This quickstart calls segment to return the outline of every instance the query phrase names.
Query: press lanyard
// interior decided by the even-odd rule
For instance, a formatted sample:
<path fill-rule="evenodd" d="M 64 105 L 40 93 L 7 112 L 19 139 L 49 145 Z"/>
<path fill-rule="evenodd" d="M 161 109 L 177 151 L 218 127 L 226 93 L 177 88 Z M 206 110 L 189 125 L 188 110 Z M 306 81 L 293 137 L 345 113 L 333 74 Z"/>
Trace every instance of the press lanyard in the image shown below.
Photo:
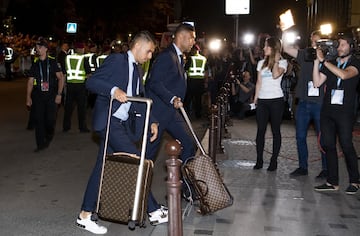
<path fill-rule="evenodd" d="M 337 80 L 337 89 L 339 89 L 342 79 L 338 77 Z M 343 71 L 346 66 L 347 62 L 346 60 L 343 64 L 341 69 L 343 69 Z M 337 67 L 340 68 L 341 63 L 340 59 L 337 63 Z"/>
<path fill-rule="evenodd" d="M 40 76 L 41 82 L 44 82 L 44 78 L 42 66 L 42 62 L 40 60 L 39 64 L 40 72 Z M 46 61 L 47 71 L 47 77 L 45 81 L 45 82 L 49 82 L 49 73 L 50 67 L 49 62 L 47 57 Z"/>

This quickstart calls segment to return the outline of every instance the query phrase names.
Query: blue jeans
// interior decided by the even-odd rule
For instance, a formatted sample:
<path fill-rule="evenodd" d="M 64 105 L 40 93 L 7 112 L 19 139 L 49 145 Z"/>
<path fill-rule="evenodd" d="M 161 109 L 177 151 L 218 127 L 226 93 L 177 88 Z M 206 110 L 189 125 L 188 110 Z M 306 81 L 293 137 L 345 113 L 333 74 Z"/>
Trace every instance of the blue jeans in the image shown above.
<path fill-rule="evenodd" d="M 308 128 L 311 121 L 314 123 L 315 129 L 317 136 L 319 136 L 320 130 L 320 120 L 321 104 L 316 103 L 303 100 L 300 100 L 297 106 L 296 117 L 296 135 L 297 147 L 299 163 L 299 167 L 303 169 L 308 169 L 308 153 L 307 138 Z M 325 153 L 321 152 L 322 167 L 323 171 L 327 169 L 326 162 L 326 158 Z M 322 144 L 322 137 L 320 142 Z"/>

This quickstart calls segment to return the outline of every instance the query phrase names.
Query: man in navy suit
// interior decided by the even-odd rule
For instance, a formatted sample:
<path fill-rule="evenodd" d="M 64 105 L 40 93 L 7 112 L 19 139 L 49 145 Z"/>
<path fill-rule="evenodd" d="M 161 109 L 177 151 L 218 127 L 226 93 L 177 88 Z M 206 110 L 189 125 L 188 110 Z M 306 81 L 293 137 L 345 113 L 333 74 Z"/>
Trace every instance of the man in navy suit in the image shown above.
<path fill-rule="evenodd" d="M 112 112 L 109 131 L 108 153 L 121 152 L 134 153 L 140 155 L 139 151 L 135 143 L 134 136 L 128 128 L 127 123 L 132 118 L 129 116 L 131 109 L 138 104 L 127 102 L 127 96 L 135 96 L 144 92 L 144 88 L 141 82 L 141 77 L 137 70 L 137 64 L 141 64 L 150 59 L 155 50 L 155 39 L 148 31 L 141 31 L 132 39 L 130 50 L 125 53 L 115 53 L 108 56 L 104 62 L 86 82 L 86 88 L 97 95 L 97 97 L 94 108 L 93 127 L 100 137 L 100 146 L 95 166 L 88 182 L 87 188 L 85 192 L 80 214 L 76 222 L 77 226 L 96 234 L 106 234 L 107 228 L 96 223 L 91 216 L 96 209 L 103 158 L 107 120 L 111 97 L 113 97 Z M 157 138 L 158 130 L 158 124 L 150 120 L 150 126 L 151 132 L 150 143 Z M 157 217 L 164 214 L 162 209 L 158 206 Z M 167 209 L 165 213 L 167 218 Z"/>
<path fill-rule="evenodd" d="M 158 136 L 161 137 L 165 130 L 175 139 L 179 140 L 182 146 L 181 160 L 184 161 L 195 154 L 194 141 L 187 131 L 188 129 L 184 120 L 178 109 L 183 106 L 183 102 L 186 92 L 186 74 L 183 63 L 183 54 L 190 51 L 195 43 L 195 31 L 193 26 L 183 23 L 178 26 L 175 31 L 173 43 L 156 57 L 149 74 L 145 87 L 147 96 L 153 100 L 152 112 L 159 122 Z M 147 145 L 147 158 L 154 160 L 161 140 L 159 137 L 158 139 Z"/>

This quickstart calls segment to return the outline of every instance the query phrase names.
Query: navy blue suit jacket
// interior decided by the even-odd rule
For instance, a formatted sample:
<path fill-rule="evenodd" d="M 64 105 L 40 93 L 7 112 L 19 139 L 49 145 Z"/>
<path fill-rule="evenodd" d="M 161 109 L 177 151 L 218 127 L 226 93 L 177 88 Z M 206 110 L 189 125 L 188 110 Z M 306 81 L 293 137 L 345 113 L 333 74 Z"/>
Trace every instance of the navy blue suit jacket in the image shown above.
<path fill-rule="evenodd" d="M 145 87 L 147 96 L 153 100 L 153 106 L 152 111 L 154 115 L 160 123 L 168 121 L 174 118 L 176 112 L 178 112 L 170 102 L 174 96 L 180 97 L 183 102 L 186 92 L 186 81 L 185 72 L 184 68 L 180 65 L 179 59 L 174 46 L 172 44 L 159 54 L 156 58 L 153 64 L 148 78 Z"/>
<path fill-rule="evenodd" d="M 127 53 L 114 53 L 107 57 L 104 62 L 86 82 L 86 88 L 97 95 L 93 113 L 93 127 L 95 131 L 103 131 L 106 127 L 108 116 L 108 110 L 111 97 L 111 89 L 115 86 L 126 92 L 129 79 L 128 57 Z M 140 113 L 142 118 L 145 118 L 145 105 L 135 102 L 133 102 L 129 111 L 130 112 L 135 110 Z M 141 136 L 143 129 L 144 119 L 139 119 L 136 123 L 141 125 L 137 125 L 136 136 Z M 121 103 L 114 99 L 112 109 L 112 114 L 118 109 Z M 144 94 L 144 88 L 141 82 L 142 76 L 140 74 L 140 86 L 139 92 Z M 150 122 L 155 122 L 154 118 L 150 118 Z M 129 118 L 135 118 L 134 116 L 129 116 Z"/>

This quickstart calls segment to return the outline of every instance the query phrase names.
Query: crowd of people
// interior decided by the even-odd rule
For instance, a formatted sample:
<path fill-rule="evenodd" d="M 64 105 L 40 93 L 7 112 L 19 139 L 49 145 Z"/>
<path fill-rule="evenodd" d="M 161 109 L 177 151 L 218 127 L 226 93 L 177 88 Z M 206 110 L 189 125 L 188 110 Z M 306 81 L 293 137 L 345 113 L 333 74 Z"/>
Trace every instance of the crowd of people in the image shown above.
<path fill-rule="evenodd" d="M 134 137 L 138 137 L 127 127 L 133 118 L 130 114 L 135 105 L 126 101 L 128 96 L 145 96 L 154 100 L 151 116 L 151 134 L 147 146 L 147 158 L 155 161 L 162 135 L 166 131 L 175 139 L 179 140 L 183 147 L 181 158 L 183 162 L 195 154 L 195 145 L 178 110 L 182 106 L 195 118 L 203 118 L 207 116 L 207 110 L 212 104 L 216 104 L 220 88 L 226 83 L 230 84 L 229 98 L 229 113 L 233 118 L 242 119 L 255 113 L 257 122 L 256 149 L 257 157 L 254 170 L 262 169 L 266 127 L 270 122 L 273 139 L 273 151 L 267 171 L 276 171 L 281 144 L 281 124 L 284 119 L 295 119 L 296 139 L 299 167 L 290 173 L 290 177 L 308 175 L 308 151 L 306 139 L 310 124 L 313 123 L 321 147 L 322 167 L 317 178 L 326 179 L 326 183 L 315 187 L 315 191 L 338 191 L 339 183 L 336 143 L 337 136 L 344 154 L 349 175 L 349 185 L 346 190 L 346 194 L 355 194 L 360 187 L 358 164 L 357 156 L 352 141 L 352 131 L 358 109 L 360 61 L 354 55 L 356 43 L 348 34 L 339 35 L 338 58 L 328 59 L 319 48 L 315 58 L 310 59 L 306 48 L 302 49 L 279 38 L 262 34 L 255 45 L 228 46 L 217 52 L 211 51 L 204 43 L 197 41 L 194 27 L 185 23 L 179 25 L 174 34 L 173 42 L 166 48 L 160 49 L 153 35 L 145 30 L 135 35 L 129 45 L 109 43 L 98 45 L 90 41 L 57 43 L 44 39 L 20 35 L 1 39 L 4 45 L 13 47 L 19 58 L 30 58 L 26 104 L 31 109 L 29 125 L 35 127 L 36 147 L 35 151 L 39 152 L 48 147 L 53 137 L 56 118 L 56 106 L 64 104 L 63 132 L 68 132 L 71 128 L 71 119 L 73 110 L 76 104 L 78 111 L 78 130 L 83 133 L 90 132 L 86 119 L 86 109 L 93 109 L 93 124 L 92 129 L 100 138 L 100 146 L 96 164 L 89 180 L 79 216 L 76 221 L 78 226 L 96 234 L 103 234 L 107 232 L 106 228 L 98 224 L 91 216 L 96 207 L 105 140 L 107 116 L 111 98 L 115 99 L 112 111 L 108 152 L 126 152 L 139 154 Z M 149 221 L 154 225 L 167 222 L 168 209 L 158 203 L 150 192 L 148 202 Z M 315 47 L 321 36 L 317 30 L 311 34 L 311 46 Z M 30 49 L 35 46 L 36 53 L 32 55 Z"/>

